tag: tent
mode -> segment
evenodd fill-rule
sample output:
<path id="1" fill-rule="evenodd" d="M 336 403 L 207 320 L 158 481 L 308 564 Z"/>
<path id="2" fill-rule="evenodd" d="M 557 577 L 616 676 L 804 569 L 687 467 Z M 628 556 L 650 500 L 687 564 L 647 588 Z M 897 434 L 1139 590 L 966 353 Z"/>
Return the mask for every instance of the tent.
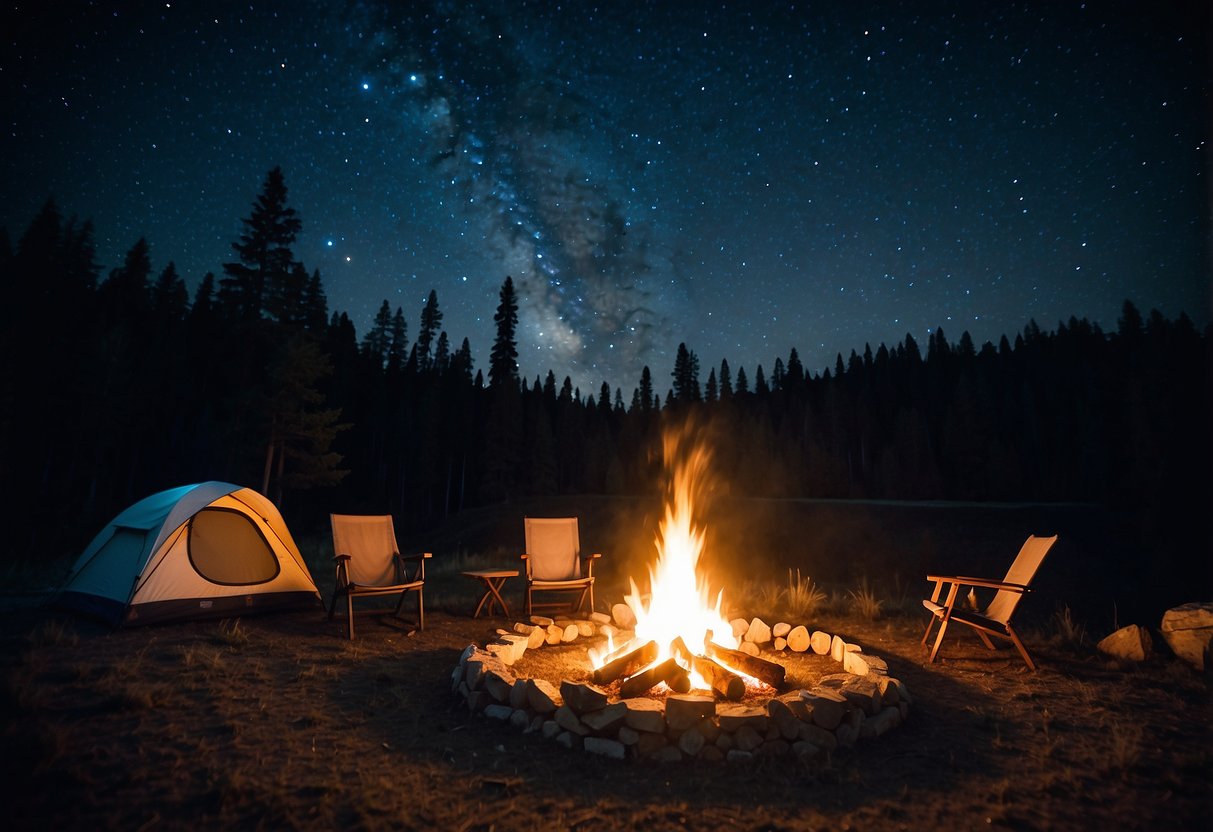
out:
<path id="1" fill-rule="evenodd" d="M 76 562 L 58 600 L 58 605 L 101 617 L 118 626 L 235 615 L 321 604 L 320 597 L 309 571 L 276 506 L 264 496 L 248 488 L 215 481 L 176 488 L 149 496 L 121 512 L 95 537 Z"/>

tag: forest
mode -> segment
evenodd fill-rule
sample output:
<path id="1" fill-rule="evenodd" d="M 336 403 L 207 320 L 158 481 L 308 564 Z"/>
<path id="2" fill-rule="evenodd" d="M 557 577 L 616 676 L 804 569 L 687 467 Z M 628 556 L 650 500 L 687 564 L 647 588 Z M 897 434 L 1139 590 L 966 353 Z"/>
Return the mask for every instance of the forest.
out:
<path id="1" fill-rule="evenodd" d="M 644 368 L 633 386 L 583 391 L 553 374 L 521 379 L 517 366 L 518 300 L 510 277 L 502 281 L 494 332 L 470 334 L 492 347 L 487 368 L 476 367 L 469 337 L 444 331 L 438 296 L 432 290 L 416 324 L 385 300 L 369 331 L 359 334 L 347 313 L 329 308 L 320 274 L 297 260 L 291 247 L 302 227 L 279 169 L 269 172 L 219 275 L 207 273 L 192 292 L 171 262 L 155 268 L 143 239 L 105 277 L 95 258 L 92 223 L 66 216 L 49 200 L 18 238 L 0 232 L 0 289 L 4 296 L 0 390 L 0 464 L 9 497 L 2 503 L 11 559 L 73 556 L 103 522 L 131 502 L 164 488 L 211 478 L 249 485 L 275 499 L 291 523 L 318 529 L 330 511 L 391 512 L 403 532 L 418 533 L 463 510 L 532 496 L 655 493 L 659 486 L 661 425 L 693 417 L 716 435 L 716 467 L 730 490 L 755 496 L 853 499 L 1084 502 L 1110 506 L 1152 553 L 1196 565 L 1192 576 L 1210 585 L 1210 330 L 1125 303 L 1114 330 L 1074 317 L 1047 331 L 1030 320 L 1021 331 L 978 346 L 966 332 L 953 342 L 937 328 L 922 346 L 908 333 L 899 344 L 861 345 L 820 371 L 804 367 L 795 349 L 764 367 L 701 366 L 693 348 L 680 344 L 673 368 Z"/>

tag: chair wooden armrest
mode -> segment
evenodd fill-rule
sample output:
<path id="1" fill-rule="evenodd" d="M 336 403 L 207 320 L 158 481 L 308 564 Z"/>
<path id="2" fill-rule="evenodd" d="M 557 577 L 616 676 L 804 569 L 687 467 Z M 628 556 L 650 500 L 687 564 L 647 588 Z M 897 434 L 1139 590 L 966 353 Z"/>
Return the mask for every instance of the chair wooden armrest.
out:
<path id="1" fill-rule="evenodd" d="M 951 583 L 968 586 L 1023 592 L 1031 591 L 1028 586 L 1009 582 L 1002 580 L 964 576 L 948 576 L 928 575 L 927 580 L 938 585 L 942 583 Z"/>
<path id="2" fill-rule="evenodd" d="M 424 552 L 406 555 L 405 556 L 396 551 L 393 555 L 397 562 L 397 572 L 400 579 L 404 580 L 408 579 L 408 574 L 406 570 L 406 563 L 415 562 L 416 573 L 409 582 L 416 581 L 424 581 L 425 560 L 432 558 L 432 553 L 428 552 Z"/>
<path id="3" fill-rule="evenodd" d="M 592 573 L 594 561 L 602 557 L 601 553 L 594 553 L 582 557 L 584 576 L 591 579 L 593 577 Z"/>

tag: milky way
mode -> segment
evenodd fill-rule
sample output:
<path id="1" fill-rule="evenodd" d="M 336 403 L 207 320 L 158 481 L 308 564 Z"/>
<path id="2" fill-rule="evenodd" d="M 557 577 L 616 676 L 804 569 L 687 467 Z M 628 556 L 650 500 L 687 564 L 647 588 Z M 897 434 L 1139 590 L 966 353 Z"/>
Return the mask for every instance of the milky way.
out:
<path id="1" fill-rule="evenodd" d="M 364 333 L 384 299 L 403 309 L 414 334 L 425 297 L 435 288 L 453 342 L 468 337 L 479 368 L 486 366 L 499 287 L 510 274 L 520 293 L 519 364 L 528 380 L 551 370 L 590 393 L 605 380 L 628 396 L 646 363 L 664 389 L 680 341 L 698 354 L 704 374 L 723 359 L 749 374 L 796 349 L 811 372 L 833 366 L 836 356 L 943 330 L 952 342 L 967 330 L 976 343 L 1079 316 L 1114 329 L 1122 301 L 1209 321 L 1209 12 L 1208 3 L 1081 2 L 683 3 L 533 3 L 520 0 L 359 0 L 349 3 L 92 4 L 68 16 L 32 4 L 7 12 L 0 76 L 7 106 L 0 156 L 6 190 L 0 221 L 15 241 L 49 194 L 68 213 L 95 220 L 99 260 L 108 272 L 140 236 L 147 237 L 157 270 L 172 260 L 192 287 L 226 260 L 267 170 L 280 165 L 303 224 L 295 255 L 321 272 L 330 302 Z"/>
<path id="2" fill-rule="evenodd" d="M 432 169 L 460 196 L 464 210 L 480 224 L 484 240 L 518 286 L 523 339 L 542 347 L 550 366 L 572 368 L 577 376 L 618 378 L 651 358 L 655 345 L 665 352 L 663 298 L 650 284 L 668 269 L 656 263 L 645 222 L 635 220 L 628 179 L 617 172 L 635 166 L 635 161 L 613 158 L 609 131 L 594 128 L 602 120 L 593 103 L 573 94 L 574 78 L 561 78 L 556 63 L 539 48 L 557 33 L 535 28 L 515 36 L 508 14 L 489 14 L 474 4 L 408 4 L 407 8 L 362 7 L 362 19 L 370 44 L 368 66 L 384 98 L 400 107 L 406 122 L 424 133 Z"/>

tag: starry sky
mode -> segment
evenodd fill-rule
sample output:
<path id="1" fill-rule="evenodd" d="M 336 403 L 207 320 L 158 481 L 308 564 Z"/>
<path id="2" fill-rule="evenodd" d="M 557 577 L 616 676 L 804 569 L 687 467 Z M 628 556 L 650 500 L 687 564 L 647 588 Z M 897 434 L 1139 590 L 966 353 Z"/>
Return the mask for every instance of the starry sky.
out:
<path id="1" fill-rule="evenodd" d="M 647 363 L 661 387 L 681 341 L 699 356 L 703 377 L 724 358 L 749 374 L 796 349 L 811 372 L 833 366 L 835 355 L 943 330 L 953 343 L 967 329 L 977 343 L 1017 333 L 1031 318 L 1048 330 L 1074 314 L 1114 329 L 1123 299 L 1206 324 L 1210 318 L 1209 4 L 1038 0 L 1023 2 L 522 2 L 174 2 L 22 3 L 3 11 L 3 194 L 0 221 L 15 241 L 50 195 L 64 214 L 94 220 L 99 260 L 107 273 L 140 236 L 148 238 L 156 271 L 172 260 L 192 288 L 208 270 L 219 275 L 269 169 L 280 165 L 304 228 L 293 249 L 307 269 L 320 269 L 332 309 L 348 312 L 362 335 L 384 299 L 404 309 L 413 336 L 428 291 L 435 288 L 452 342 L 469 337 L 478 368 L 486 369 L 500 284 L 511 274 L 520 295 L 519 364 L 525 378 L 553 370 L 590 393 L 606 381 L 629 392 Z"/>

